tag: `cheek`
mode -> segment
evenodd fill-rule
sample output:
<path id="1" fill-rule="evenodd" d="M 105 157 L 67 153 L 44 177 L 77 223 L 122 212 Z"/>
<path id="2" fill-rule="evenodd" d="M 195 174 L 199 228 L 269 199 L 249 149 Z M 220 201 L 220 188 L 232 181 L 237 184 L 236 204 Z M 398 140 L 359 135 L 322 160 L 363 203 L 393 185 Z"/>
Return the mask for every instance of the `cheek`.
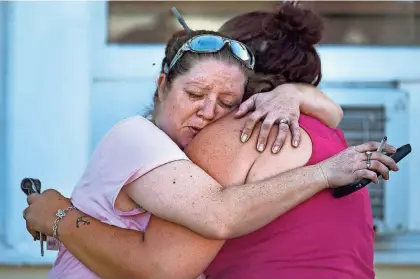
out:
<path id="1" fill-rule="evenodd" d="M 169 117 L 168 122 L 172 122 L 175 126 L 179 126 L 186 120 L 196 113 L 199 103 L 196 101 L 192 100 L 182 91 L 174 91 L 165 99 L 163 109 L 164 113 L 168 119 Z"/>

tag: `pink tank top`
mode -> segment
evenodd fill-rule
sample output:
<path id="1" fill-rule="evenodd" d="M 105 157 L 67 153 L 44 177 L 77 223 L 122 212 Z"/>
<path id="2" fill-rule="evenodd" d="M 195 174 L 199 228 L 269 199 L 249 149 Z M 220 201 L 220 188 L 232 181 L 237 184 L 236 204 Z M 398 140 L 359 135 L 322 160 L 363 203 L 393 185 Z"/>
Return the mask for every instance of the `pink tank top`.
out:
<path id="1" fill-rule="evenodd" d="M 222 249 L 206 271 L 207 279 L 276 279 L 280 278 L 307 279 L 329 279 L 333 278 L 346 279 L 355 279 L 374 278 L 374 235 L 370 200 L 368 190 L 365 188 L 342 199 L 335 199 L 328 190 L 321 192 L 256 232 L 239 238 L 227 241 Z M 311 137 L 313 151 L 307 165 L 313 165 L 345 149 L 347 145 L 341 130 L 328 128 L 317 120 L 307 116 L 302 115 L 300 119 L 300 125 Z"/>
<path id="2" fill-rule="evenodd" d="M 83 212 L 105 223 L 119 227 L 144 232 L 148 224 L 151 215 L 139 207 L 130 211 L 121 211 L 114 207 L 116 199 L 123 186 L 142 176 L 151 170 L 169 162 L 179 160 L 188 160 L 188 158 L 168 136 L 145 118 L 138 116 L 122 121 L 113 127 L 98 144 L 84 173 L 74 190 L 71 198 L 74 205 Z M 57 259 L 48 275 L 48 279 L 100 279 L 96 275 L 75 258 L 62 244 L 59 249 Z"/>

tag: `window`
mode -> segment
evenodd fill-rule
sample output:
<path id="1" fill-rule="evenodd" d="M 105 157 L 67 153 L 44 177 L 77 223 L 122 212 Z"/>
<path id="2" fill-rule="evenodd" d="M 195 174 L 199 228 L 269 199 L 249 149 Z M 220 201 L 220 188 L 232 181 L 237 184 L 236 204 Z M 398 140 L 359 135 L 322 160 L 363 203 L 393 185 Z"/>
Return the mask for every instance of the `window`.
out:
<path id="1" fill-rule="evenodd" d="M 170 11 L 171 7 L 176 7 L 181 12 L 189 26 L 194 29 L 206 29 L 217 30 L 223 22 L 235 15 L 246 12 L 256 10 L 269 10 L 275 8 L 276 2 L 256 1 L 251 1 L 237 2 L 229 1 L 217 2 L 213 1 L 209 2 L 203 1 L 196 2 L 170 1 L 148 1 L 136 2 L 114 1 L 108 3 L 108 15 L 109 19 L 108 32 L 108 40 L 112 43 L 161 43 L 166 42 L 175 31 L 180 29 L 180 26 Z"/>
<path id="2" fill-rule="evenodd" d="M 273 11 L 278 2 L 274 1 L 248 1 L 244 2 L 224 1 L 185 2 L 181 1 L 146 1 L 137 2 L 115 1 L 108 3 L 108 15 L 109 19 L 108 32 L 108 42 L 113 43 L 161 43 L 166 42 L 174 31 L 181 28 L 169 11 L 174 6 L 178 8 L 190 26 L 195 29 L 207 29 L 216 30 L 228 19 L 236 15 L 257 10 Z M 320 44 L 371 45 L 420 45 L 420 3 L 415 1 L 380 1 L 376 2 L 364 1 L 309 1 L 300 3 L 321 15 L 325 20 L 324 38 Z"/>

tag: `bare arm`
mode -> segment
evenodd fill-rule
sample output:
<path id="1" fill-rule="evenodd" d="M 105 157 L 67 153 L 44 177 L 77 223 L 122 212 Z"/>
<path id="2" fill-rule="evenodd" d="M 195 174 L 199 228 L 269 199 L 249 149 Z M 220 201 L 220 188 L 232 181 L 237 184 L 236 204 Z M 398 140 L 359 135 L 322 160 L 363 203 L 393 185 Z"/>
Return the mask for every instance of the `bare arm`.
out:
<path id="1" fill-rule="evenodd" d="M 127 189 L 129 196 L 144 208 L 155 215 L 186 227 L 206 237 L 220 239 L 227 239 L 237 237 L 259 229 L 295 205 L 300 203 L 327 187 L 327 182 L 318 166 L 311 166 L 289 171 L 274 178 L 255 183 L 224 188 L 200 168 L 188 161 L 177 161 L 157 168 L 133 182 Z"/>
<path id="2" fill-rule="evenodd" d="M 80 261 L 99 276 L 105 279 L 118 279 L 122 278 L 139 279 L 196 279 L 212 260 L 223 245 L 224 241 L 210 240 L 206 239 L 183 227 L 163 220 L 156 217 L 152 217 L 145 233 L 120 228 L 105 224 L 78 211 L 73 211 L 60 222 L 59 231 L 60 239 L 68 250 Z M 89 222 L 82 225 L 76 226 L 77 222 L 80 217 Z"/>
<path id="3" fill-rule="evenodd" d="M 302 113 L 313 117 L 319 120 L 329 127 L 336 128 L 341 121 L 343 117 L 343 112 L 342 108 L 338 104 L 334 102 L 318 89 L 318 88 L 311 85 L 301 84 L 296 84 L 296 85 L 301 93 L 300 95 L 301 103 L 300 108 Z"/>

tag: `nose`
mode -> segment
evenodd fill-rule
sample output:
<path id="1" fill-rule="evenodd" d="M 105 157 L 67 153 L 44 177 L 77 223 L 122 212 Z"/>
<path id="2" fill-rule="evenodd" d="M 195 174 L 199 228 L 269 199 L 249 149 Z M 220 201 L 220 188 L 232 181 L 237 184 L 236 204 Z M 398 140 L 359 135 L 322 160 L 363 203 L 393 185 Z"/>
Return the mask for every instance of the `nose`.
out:
<path id="1" fill-rule="evenodd" d="M 215 113 L 216 107 L 216 100 L 212 100 L 211 98 L 206 98 L 203 102 L 199 109 L 197 115 L 207 120 L 212 120 L 215 118 L 216 112 Z"/>

